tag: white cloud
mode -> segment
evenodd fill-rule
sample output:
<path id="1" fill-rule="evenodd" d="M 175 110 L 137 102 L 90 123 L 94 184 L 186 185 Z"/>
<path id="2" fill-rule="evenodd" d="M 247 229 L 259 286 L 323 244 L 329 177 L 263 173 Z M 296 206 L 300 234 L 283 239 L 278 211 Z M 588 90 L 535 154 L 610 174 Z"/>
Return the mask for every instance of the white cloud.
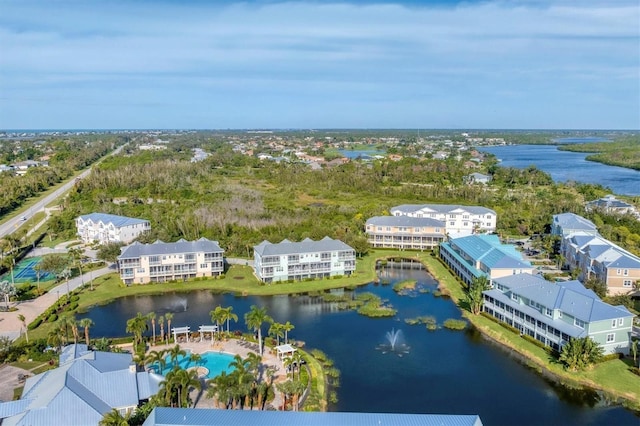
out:
<path id="1" fill-rule="evenodd" d="M 461 3 L 454 7 L 410 7 L 399 4 L 322 4 L 317 2 L 206 4 L 153 2 L 141 3 L 42 2 L 4 2 L 0 25 L 0 114 L 9 102 L 27 98 L 26 93 L 34 94 L 29 100 L 55 95 L 56 89 L 73 99 L 91 96 L 108 98 L 118 93 L 162 98 L 160 91 L 173 93 L 180 104 L 202 98 L 201 90 L 214 97 L 233 97 L 260 90 L 266 100 L 281 104 L 283 96 L 317 104 L 323 96 L 338 101 L 346 99 L 364 109 L 366 100 L 385 98 L 414 99 L 416 93 L 428 94 L 444 105 L 446 97 L 464 99 L 458 92 L 463 87 L 467 98 L 488 93 L 528 93 L 540 103 L 570 86 L 590 90 L 594 83 L 609 82 L 613 94 L 626 87 L 631 94 L 621 101 L 628 107 L 638 93 L 637 73 L 640 66 L 639 39 L 640 8 L 636 2 L 495 2 Z M 607 86 L 598 83 L 599 96 L 607 97 Z M 11 124 L 0 117 L 0 126 Z M 97 87 L 86 89 L 92 81 Z"/>

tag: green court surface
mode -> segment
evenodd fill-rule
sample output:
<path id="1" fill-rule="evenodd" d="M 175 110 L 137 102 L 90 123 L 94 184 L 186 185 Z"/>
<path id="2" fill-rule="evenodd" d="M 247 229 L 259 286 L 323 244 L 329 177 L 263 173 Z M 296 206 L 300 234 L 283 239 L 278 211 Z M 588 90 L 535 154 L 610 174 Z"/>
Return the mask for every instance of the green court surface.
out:
<path id="1" fill-rule="evenodd" d="M 13 276 L 14 283 L 37 282 L 37 274 L 34 268 L 41 260 L 41 257 L 31 257 L 23 260 L 14 267 Z M 41 282 L 55 279 L 55 275 L 47 272 L 41 271 L 40 274 L 40 280 Z M 9 272 L 0 277 L 0 281 L 6 280 L 11 282 L 11 273 Z"/>

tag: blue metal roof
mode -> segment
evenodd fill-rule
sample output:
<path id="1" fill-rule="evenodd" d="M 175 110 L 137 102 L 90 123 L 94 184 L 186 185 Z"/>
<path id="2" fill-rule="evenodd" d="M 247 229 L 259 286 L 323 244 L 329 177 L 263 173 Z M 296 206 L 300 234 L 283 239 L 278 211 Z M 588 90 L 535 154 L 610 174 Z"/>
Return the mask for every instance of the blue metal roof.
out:
<path id="1" fill-rule="evenodd" d="M 530 262 L 522 260 L 522 256 L 520 252 L 516 250 L 514 246 L 506 245 L 501 244 L 497 235 L 471 235 L 450 240 L 452 245 L 475 261 L 479 261 L 490 268 L 502 269 L 515 268 L 519 269 L 526 268 L 532 268 Z"/>
<path id="2" fill-rule="evenodd" d="M 99 223 L 101 222 L 106 225 L 112 223 L 116 228 L 132 225 L 144 223 L 149 223 L 149 221 L 144 219 L 131 218 L 127 217 L 103 213 L 90 213 L 92 214 L 83 215 L 79 217 L 84 221 L 90 220 L 95 223 Z"/>
<path id="3" fill-rule="evenodd" d="M 390 426 L 483 426 L 478 415 L 409 414 L 375 413 L 336 412 L 310 412 L 234 410 L 173 408 L 156 407 L 148 417 L 143 426 L 164 426 L 183 425 L 187 426 L 214 425 L 236 425 L 259 426 L 265 425 L 282 426 L 328 426 L 377 426 L 381 425 Z"/>

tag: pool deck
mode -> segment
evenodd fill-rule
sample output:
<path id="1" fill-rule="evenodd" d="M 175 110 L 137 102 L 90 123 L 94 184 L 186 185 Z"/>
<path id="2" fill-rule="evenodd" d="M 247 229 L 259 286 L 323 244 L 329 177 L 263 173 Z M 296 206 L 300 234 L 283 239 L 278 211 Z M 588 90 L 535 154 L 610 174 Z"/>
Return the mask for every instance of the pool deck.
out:
<path id="1" fill-rule="evenodd" d="M 183 341 L 178 343 L 181 349 L 188 350 L 195 353 L 201 353 L 213 351 L 234 355 L 238 354 L 243 358 L 247 357 L 249 353 L 257 353 L 257 343 L 252 343 L 255 350 L 246 342 L 239 339 L 231 338 L 223 341 L 216 339 L 212 342 L 209 338 L 209 340 Z M 275 385 L 287 380 L 286 372 L 282 362 L 278 359 L 276 355 L 270 352 L 269 348 L 266 348 L 262 357 L 262 364 L 265 368 L 272 367 L 276 370 L 273 382 L 273 388 L 275 396 L 273 400 L 267 404 L 278 410 L 281 409 L 283 401 L 281 393 L 276 389 Z M 191 394 L 192 401 L 195 401 L 195 408 L 219 408 L 214 402 L 214 400 L 206 397 L 206 385 L 204 385 L 202 391 L 193 390 Z M 173 348 L 176 343 L 150 346 L 150 350 L 158 351 Z"/>

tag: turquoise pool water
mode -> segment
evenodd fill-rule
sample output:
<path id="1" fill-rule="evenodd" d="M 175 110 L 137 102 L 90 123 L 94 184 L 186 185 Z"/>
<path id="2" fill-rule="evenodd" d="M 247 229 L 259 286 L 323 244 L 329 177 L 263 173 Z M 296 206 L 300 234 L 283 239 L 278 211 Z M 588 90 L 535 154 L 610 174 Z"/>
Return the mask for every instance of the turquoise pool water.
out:
<path id="1" fill-rule="evenodd" d="M 192 361 L 190 352 L 188 352 L 186 356 L 179 356 L 176 361 L 181 368 L 186 369 L 193 367 L 205 367 L 208 371 L 206 378 L 210 379 L 216 377 L 223 371 L 229 373 L 235 369 L 228 366 L 234 360 L 234 356 L 226 353 L 208 351 L 201 354 L 202 359 L 195 363 Z M 165 375 L 173 369 L 174 364 L 169 356 L 165 357 L 166 365 L 164 369 L 159 373 Z M 158 369 L 158 365 L 154 365 L 153 368 Z"/>

